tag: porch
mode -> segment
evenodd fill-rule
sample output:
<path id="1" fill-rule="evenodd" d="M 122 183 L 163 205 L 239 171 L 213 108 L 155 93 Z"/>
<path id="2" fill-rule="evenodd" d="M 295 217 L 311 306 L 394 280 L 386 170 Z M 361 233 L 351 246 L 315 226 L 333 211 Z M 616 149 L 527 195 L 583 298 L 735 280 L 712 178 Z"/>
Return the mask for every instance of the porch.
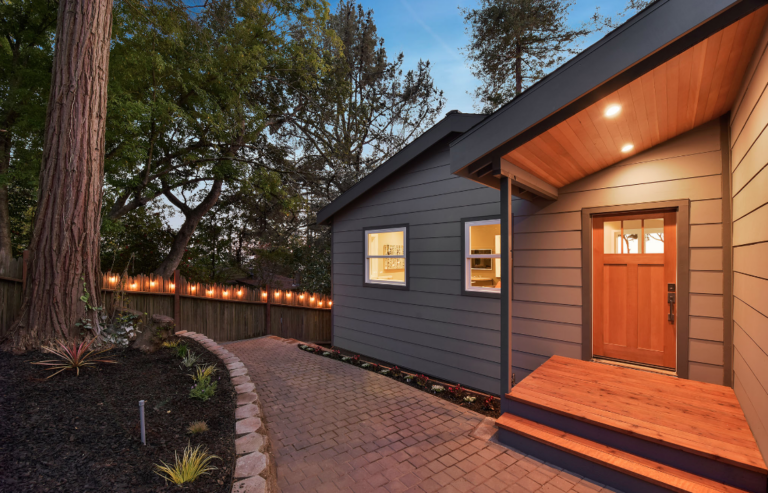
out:
<path id="1" fill-rule="evenodd" d="M 497 422 L 501 441 L 524 452 L 625 491 L 738 492 L 766 492 L 768 471 L 734 392 L 731 388 L 600 363 L 553 356 L 508 393 L 502 404 L 503 413 Z"/>

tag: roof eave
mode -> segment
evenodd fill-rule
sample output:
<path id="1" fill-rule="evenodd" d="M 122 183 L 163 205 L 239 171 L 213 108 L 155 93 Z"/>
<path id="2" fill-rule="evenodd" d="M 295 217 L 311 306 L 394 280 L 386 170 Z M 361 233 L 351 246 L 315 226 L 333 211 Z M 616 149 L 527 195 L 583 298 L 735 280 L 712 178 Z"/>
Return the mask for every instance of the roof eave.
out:
<path id="1" fill-rule="evenodd" d="M 458 173 L 471 164 L 499 157 L 622 86 L 630 79 L 638 77 L 720 29 L 766 4 L 767 0 L 661 0 L 647 8 L 498 110 L 481 123 L 451 143 L 451 173 Z"/>

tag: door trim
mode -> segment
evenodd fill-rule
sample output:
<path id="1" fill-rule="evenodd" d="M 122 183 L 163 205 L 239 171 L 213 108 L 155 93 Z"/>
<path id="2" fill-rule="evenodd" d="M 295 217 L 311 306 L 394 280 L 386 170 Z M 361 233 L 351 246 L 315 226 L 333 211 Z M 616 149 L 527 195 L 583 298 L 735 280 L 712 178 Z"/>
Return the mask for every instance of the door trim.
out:
<path id="1" fill-rule="evenodd" d="M 641 211 L 652 211 L 656 209 L 675 209 L 677 213 L 677 324 L 677 376 L 688 379 L 689 353 L 689 260 L 690 200 L 681 200 L 641 203 L 581 209 L 582 249 L 582 359 L 589 362 L 592 358 L 593 341 L 592 324 L 593 294 L 592 271 L 593 267 L 592 256 L 592 215 L 601 214 Z"/>

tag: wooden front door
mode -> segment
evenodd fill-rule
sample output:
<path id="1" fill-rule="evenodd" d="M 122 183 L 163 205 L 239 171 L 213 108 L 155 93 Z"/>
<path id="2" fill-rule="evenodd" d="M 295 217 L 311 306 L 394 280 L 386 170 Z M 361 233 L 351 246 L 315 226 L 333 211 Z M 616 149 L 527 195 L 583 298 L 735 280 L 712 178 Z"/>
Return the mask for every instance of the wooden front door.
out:
<path id="1" fill-rule="evenodd" d="M 603 357 L 674 369 L 676 368 L 676 304 L 677 300 L 676 261 L 676 212 L 663 211 L 609 216 L 594 216 L 593 222 L 593 355 Z"/>

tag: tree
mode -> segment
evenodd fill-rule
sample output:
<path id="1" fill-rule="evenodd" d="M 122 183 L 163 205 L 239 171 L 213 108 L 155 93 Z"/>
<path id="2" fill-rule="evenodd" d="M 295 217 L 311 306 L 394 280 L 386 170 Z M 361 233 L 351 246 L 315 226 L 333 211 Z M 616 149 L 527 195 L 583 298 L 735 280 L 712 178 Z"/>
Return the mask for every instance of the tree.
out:
<path id="1" fill-rule="evenodd" d="M 30 247 L 30 261 L 20 317 L 11 328 L 6 344 L 23 351 L 58 338 L 75 339 L 80 336 L 76 324 L 80 322 L 98 332 L 98 315 L 91 307 L 98 306 L 100 297 L 99 247 L 100 215 L 102 198 L 105 126 L 109 54 L 112 20 L 112 0 L 61 0 L 58 13 L 50 95 L 47 110 L 42 164 L 39 179 L 39 197 Z"/>
<path id="2" fill-rule="evenodd" d="M 56 22 L 58 2 L 54 0 L 12 0 L 0 3 L 0 266 L 3 258 L 18 256 L 29 241 L 30 223 L 29 218 L 30 206 L 34 206 L 40 162 L 42 158 L 42 141 L 45 124 L 45 111 L 51 80 L 51 70 L 53 55 L 53 39 Z"/>
<path id="3" fill-rule="evenodd" d="M 313 85 L 304 91 L 298 91 L 298 110 L 291 115 L 290 126 L 286 126 L 287 134 L 297 150 L 294 158 L 308 178 L 306 186 L 315 198 L 319 199 L 318 207 L 337 197 L 431 126 L 443 109 L 445 101 L 442 91 L 438 90 L 430 73 L 429 61 L 419 61 L 415 69 L 403 73 L 403 53 L 390 60 L 384 47 L 384 40 L 378 36 L 372 10 L 366 11 L 352 0 L 341 1 L 327 24 L 340 42 L 338 46 L 330 37 L 324 43 L 332 54 L 332 69 L 325 74 L 318 74 Z"/>
<path id="4" fill-rule="evenodd" d="M 492 112 L 518 95 L 525 89 L 578 52 L 577 41 L 593 30 L 586 24 L 576 29 L 570 28 L 567 23 L 569 11 L 574 2 L 562 0 L 482 0 L 478 9 L 462 9 L 471 43 L 465 48 L 466 55 L 471 64 L 472 73 L 482 82 L 474 94 L 477 106 L 487 113 Z"/>
<path id="5" fill-rule="evenodd" d="M 108 120 L 107 186 L 111 200 L 107 205 L 106 217 L 114 221 L 160 197 L 172 204 L 185 218 L 165 258 L 154 272 L 167 278 L 180 263 L 199 224 L 229 189 L 236 189 L 248 166 L 264 163 L 264 148 L 259 142 L 266 130 L 280 124 L 293 108 L 287 91 L 306 87 L 317 74 L 324 72 L 322 50 L 318 45 L 328 15 L 323 0 L 213 0 L 194 8 L 176 0 L 120 0 L 116 5 L 117 29 L 114 42 L 109 112 L 121 117 Z"/>

